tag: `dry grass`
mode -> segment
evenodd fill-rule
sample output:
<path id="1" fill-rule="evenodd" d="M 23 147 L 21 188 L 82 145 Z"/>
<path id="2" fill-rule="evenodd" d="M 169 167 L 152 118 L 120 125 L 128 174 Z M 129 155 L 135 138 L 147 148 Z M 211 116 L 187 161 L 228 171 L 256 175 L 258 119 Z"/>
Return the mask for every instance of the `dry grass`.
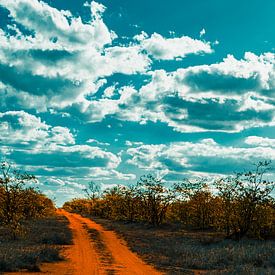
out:
<path id="1" fill-rule="evenodd" d="M 6 228 L 0 227 L 0 271 L 16 271 L 24 269 L 30 271 L 39 271 L 39 265 L 43 262 L 53 262 L 63 260 L 59 253 L 62 246 L 63 245 L 71 244 L 72 240 L 72 235 L 68 227 L 68 222 L 66 218 L 58 216 L 29 222 L 25 226 L 25 234 L 17 240 L 12 240 L 10 235 Z"/>
<path id="2" fill-rule="evenodd" d="M 214 232 L 197 232 L 186 231 L 178 226 L 163 226 L 160 228 L 149 227 L 145 225 L 110 221 L 96 218 L 95 220 L 107 228 L 114 230 L 125 239 L 132 250 L 141 256 L 144 260 L 169 274 L 193 274 L 195 270 L 203 270 L 208 274 L 275 274 L 275 242 L 271 240 L 269 241 L 245 240 L 238 242 L 228 240 L 224 240 L 223 236 Z"/>

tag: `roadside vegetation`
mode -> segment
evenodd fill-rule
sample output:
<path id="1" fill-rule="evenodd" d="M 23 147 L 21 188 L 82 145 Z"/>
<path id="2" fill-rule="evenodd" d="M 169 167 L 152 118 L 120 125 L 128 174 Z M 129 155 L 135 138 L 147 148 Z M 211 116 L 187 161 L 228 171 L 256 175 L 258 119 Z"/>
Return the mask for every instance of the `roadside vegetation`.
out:
<path id="1" fill-rule="evenodd" d="M 61 260 L 60 251 L 62 245 L 70 244 L 72 238 L 71 233 L 68 227 L 68 221 L 63 217 L 55 215 L 55 207 L 52 201 L 35 188 L 26 187 L 27 183 L 36 180 L 34 176 L 24 172 L 14 169 L 11 164 L 4 162 L 0 166 L 1 171 L 0 180 L 0 272 L 7 271 L 17 271 L 22 270 L 35 271 L 39 271 L 39 265 L 43 262 L 52 262 Z"/>
<path id="2" fill-rule="evenodd" d="M 209 184 L 203 179 L 190 180 L 186 179 L 169 187 L 162 180 L 151 175 L 143 176 L 135 185 L 128 187 L 118 185 L 105 191 L 100 191 L 100 186 L 92 181 L 86 191 L 86 198 L 73 200 L 64 204 L 64 208 L 69 211 L 92 217 L 107 227 L 111 227 L 126 239 L 131 248 L 149 262 L 171 274 L 186 272 L 196 269 L 205 270 L 212 274 L 271 274 L 275 272 L 275 244 L 274 240 L 275 232 L 275 205 L 272 193 L 275 184 L 266 177 L 270 168 L 270 161 L 263 161 L 254 166 L 254 170 L 237 174 L 233 176 L 219 179 Z"/>
<path id="3" fill-rule="evenodd" d="M 267 240 L 263 241 L 250 238 L 245 238 L 237 242 L 229 239 L 225 239 L 224 234 L 213 231 L 184 229 L 180 224 L 166 224 L 156 227 L 151 226 L 138 223 L 131 223 L 123 221 L 113 221 L 101 218 L 93 217 L 93 220 L 102 225 L 107 229 L 116 231 L 118 235 L 126 241 L 130 249 L 142 257 L 144 261 L 153 265 L 167 274 L 193 274 L 195 270 L 205 271 L 208 274 L 274 274 L 275 266 L 275 242 L 271 240 Z"/>

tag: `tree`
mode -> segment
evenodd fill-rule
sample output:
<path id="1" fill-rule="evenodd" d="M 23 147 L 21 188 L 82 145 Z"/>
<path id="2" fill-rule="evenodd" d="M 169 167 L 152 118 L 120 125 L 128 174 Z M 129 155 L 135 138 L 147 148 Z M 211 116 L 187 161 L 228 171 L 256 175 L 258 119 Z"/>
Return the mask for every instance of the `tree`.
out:
<path id="1" fill-rule="evenodd" d="M 101 191 L 101 185 L 97 183 L 96 183 L 93 181 L 92 181 L 88 183 L 88 187 L 85 189 L 84 190 L 85 194 L 86 192 L 86 197 L 89 199 L 94 200 L 100 197 Z"/>
<path id="2" fill-rule="evenodd" d="M 37 189 L 25 186 L 27 182 L 36 180 L 34 176 L 13 168 L 11 164 L 6 162 L 2 162 L 0 169 L 0 223 L 10 228 L 14 240 L 22 231 L 24 222 L 29 219 L 34 219 L 54 214 L 55 209 L 53 202 L 44 195 Z"/>
<path id="3" fill-rule="evenodd" d="M 18 232 L 20 228 L 21 222 L 24 218 L 24 214 L 23 207 L 25 199 L 25 195 L 24 188 L 26 182 L 36 179 L 34 176 L 27 173 L 12 168 L 11 164 L 4 162 L 0 166 L 1 171 L 0 184 L 1 190 L 2 190 L 0 198 L 0 215 L 2 224 L 7 225 L 11 228 L 14 238 L 16 237 L 16 233 Z"/>
<path id="4" fill-rule="evenodd" d="M 178 200 L 178 214 L 181 218 L 181 222 L 185 223 L 186 225 L 190 225 L 197 228 L 204 229 L 208 228 L 212 226 L 214 222 L 214 213 L 213 208 L 215 207 L 216 203 L 215 199 L 210 191 L 205 179 L 201 178 L 191 180 L 185 179 L 181 182 L 174 185 L 175 190 L 179 195 L 177 196 Z"/>
<path id="5" fill-rule="evenodd" d="M 272 200 L 270 195 L 274 187 L 274 182 L 264 178 L 265 174 L 271 169 L 270 165 L 271 161 L 261 161 L 255 164 L 255 169 L 251 171 L 241 173 L 237 173 L 235 177 L 231 177 L 217 181 L 216 184 L 219 194 L 223 201 L 224 217 L 224 224 L 228 237 L 232 237 L 238 240 L 242 238 L 250 231 L 257 220 L 257 214 L 260 208 L 262 207 Z"/>
<path id="6" fill-rule="evenodd" d="M 142 214 L 149 223 L 155 226 L 162 224 L 164 220 L 168 207 L 171 203 L 175 196 L 174 195 L 173 191 L 169 189 L 164 186 L 164 182 L 159 178 L 154 177 L 153 175 L 149 174 L 141 177 L 137 184 L 138 190 L 138 194 L 142 207 L 143 212 Z"/>
<path id="7" fill-rule="evenodd" d="M 202 178 L 198 178 L 193 180 L 190 180 L 186 178 L 181 181 L 181 182 L 174 184 L 174 187 L 175 191 L 179 193 L 180 195 L 179 199 L 183 200 L 190 199 L 202 190 L 207 188 L 206 180 Z"/>

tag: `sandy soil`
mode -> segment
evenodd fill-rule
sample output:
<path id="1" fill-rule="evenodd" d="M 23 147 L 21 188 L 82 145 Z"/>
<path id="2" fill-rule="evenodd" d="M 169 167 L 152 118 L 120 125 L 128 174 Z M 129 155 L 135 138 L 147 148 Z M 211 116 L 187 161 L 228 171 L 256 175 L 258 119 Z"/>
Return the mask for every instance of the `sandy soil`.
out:
<path id="1" fill-rule="evenodd" d="M 71 228 L 73 232 L 73 245 L 66 247 L 63 252 L 66 261 L 52 264 L 43 264 L 41 267 L 41 272 L 35 274 L 71 275 L 113 274 L 127 274 L 131 275 L 140 274 L 150 275 L 161 274 L 152 267 L 143 262 L 137 255 L 130 251 L 125 242 L 118 238 L 115 232 L 106 230 L 100 225 L 87 218 L 84 218 L 79 215 L 69 213 L 63 210 L 59 210 L 58 214 L 66 216 L 69 220 Z M 101 252 L 96 245 L 96 240 L 91 240 L 87 231 L 87 228 L 94 230 L 100 238 L 105 248 L 105 254 L 101 254 Z M 104 256 L 108 251 L 109 257 L 113 260 L 108 262 L 104 261 Z M 34 274 L 32 273 L 25 272 L 21 274 Z M 20 273 L 12 273 L 16 275 Z"/>

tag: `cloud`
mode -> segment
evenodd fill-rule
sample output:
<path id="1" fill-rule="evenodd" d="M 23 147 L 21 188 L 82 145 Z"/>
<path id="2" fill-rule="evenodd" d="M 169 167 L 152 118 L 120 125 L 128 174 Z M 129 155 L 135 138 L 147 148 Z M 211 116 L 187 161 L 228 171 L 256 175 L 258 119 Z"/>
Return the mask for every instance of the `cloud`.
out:
<path id="1" fill-rule="evenodd" d="M 141 169 L 144 169 L 150 172 L 155 170 L 160 171 L 165 171 L 166 174 L 174 173 L 175 174 L 184 175 L 184 173 L 196 172 L 200 172 L 222 174 L 229 174 L 242 168 L 251 166 L 252 160 L 254 161 L 266 159 L 275 160 L 275 148 L 259 146 L 248 148 L 239 147 L 223 146 L 217 143 L 212 139 L 204 139 L 199 142 L 176 142 L 168 144 L 152 145 L 145 145 L 129 148 L 127 151 L 129 158 L 128 163 L 136 166 Z"/>
<path id="2" fill-rule="evenodd" d="M 51 198 L 53 199 L 58 198 L 58 204 L 60 205 L 65 202 L 74 198 L 84 196 L 84 189 L 87 188 L 87 185 L 91 180 L 99 182 L 102 186 L 103 189 L 105 189 L 109 186 L 116 186 L 111 182 L 115 179 L 122 181 L 131 180 L 135 179 L 135 175 L 131 174 L 125 174 L 118 172 L 114 170 L 99 168 L 89 168 L 89 173 L 86 173 L 84 178 L 80 172 L 79 178 L 75 177 L 67 176 L 60 177 L 59 175 L 49 175 L 45 174 L 41 175 L 38 175 L 39 185 L 40 190 Z"/>
<path id="3" fill-rule="evenodd" d="M 84 190 L 86 186 L 77 182 L 73 181 L 69 178 L 64 178 L 62 179 L 54 177 L 50 177 L 45 180 L 43 178 L 41 179 L 40 180 L 44 186 L 55 188 L 58 187 L 62 187 L 64 186 L 73 188 L 79 191 Z"/>
<path id="4" fill-rule="evenodd" d="M 245 55 L 245 59 L 239 60 L 229 56 L 222 62 L 217 64 L 191 67 L 168 73 L 164 70 L 159 70 L 148 73 L 152 79 L 139 89 L 129 86 L 122 87 L 118 90 L 119 98 L 115 99 L 105 97 L 83 105 L 82 113 L 85 113 L 87 121 L 100 121 L 108 116 L 112 116 L 120 120 L 133 121 L 144 124 L 150 121 L 155 122 L 159 121 L 165 123 L 176 131 L 185 132 L 219 131 L 226 132 L 238 132 L 249 128 L 275 125 L 275 114 L 274 103 L 269 95 L 274 88 L 273 81 L 273 70 L 274 64 L 273 55 L 267 54 L 256 56 L 250 53 Z"/>
<path id="5" fill-rule="evenodd" d="M 146 33 L 142 32 L 142 33 L 134 38 L 141 42 L 141 47 L 148 52 L 149 55 L 158 60 L 172 60 L 177 58 L 181 59 L 190 54 L 209 54 L 213 52 L 210 43 L 195 39 L 193 39 L 187 36 L 178 37 L 170 38 L 165 38 L 161 35 L 157 33 L 153 33 L 149 38 Z"/>
<path id="6" fill-rule="evenodd" d="M 79 104 L 86 101 L 86 97 L 97 92 L 102 83 L 102 79 L 115 73 L 132 74 L 145 72 L 151 63 L 149 57 L 142 52 L 140 47 L 135 45 L 121 46 L 115 46 L 111 45 L 116 36 L 114 32 L 108 29 L 102 19 L 102 13 L 106 10 L 104 6 L 95 2 L 91 2 L 92 21 L 83 24 L 81 17 L 75 17 L 68 11 L 61 11 L 51 7 L 42 1 L 34 0 L 19 0 L 8 2 L 0 0 L 0 5 L 9 10 L 10 16 L 14 22 L 14 26 L 8 26 L 7 30 L 0 30 L 0 41 L 1 45 L 0 54 L 0 80 L 6 91 L 5 98 L 1 97 L 2 105 L 8 105 L 8 99 L 16 101 L 18 107 L 31 108 L 36 104 L 36 110 L 45 111 L 49 108 L 61 109 L 74 104 Z M 20 30 L 19 26 L 23 26 L 28 32 Z M 31 100 L 25 101 L 21 98 L 27 97 Z"/>
<path id="7" fill-rule="evenodd" d="M 2 146 L 2 153 L 7 158 L 13 160 L 19 165 L 33 167 L 32 169 L 38 173 L 50 173 L 53 171 L 60 174 L 76 176 L 78 171 L 83 168 L 99 167 L 103 169 L 109 169 L 114 170 L 121 163 L 121 158 L 112 153 L 105 151 L 96 146 L 75 144 L 75 139 L 69 129 L 64 127 L 58 126 L 53 127 L 45 123 L 38 117 L 23 111 L 9 111 L 4 113 L 0 113 L 0 142 Z M 8 151 L 4 149 L 8 146 Z"/>
<path id="8" fill-rule="evenodd" d="M 112 42 L 112 33 L 110 33 L 108 29 L 101 19 L 101 15 L 104 10 L 104 6 L 96 3 L 92 1 L 91 10 L 93 13 L 93 20 L 87 24 L 82 23 L 81 18 L 76 18 L 68 11 L 58 10 L 41 1 L 33 0 L 23 0 L 7 1 L 1 0 L 0 5 L 8 9 L 12 18 L 26 28 L 34 32 L 40 43 L 42 40 L 47 42 L 52 41 L 56 41 L 59 45 L 69 49 L 73 48 L 74 49 L 84 47 L 88 44 L 92 47 L 101 47 Z"/>
<path id="9" fill-rule="evenodd" d="M 86 143 L 93 144 L 93 143 L 96 144 L 100 146 L 110 146 L 110 143 L 106 143 L 98 141 L 99 140 L 92 139 L 88 139 L 86 142 Z"/>
<path id="10" fill-rule="evenodd" d="M 199 35 L 200 33 L 200 37 L 204 36 L 206 34 L 206 30 L 204 28 L 200 31 Z"/>
<path id="11" fill-rule="evenodd" d="M 104 151 L 98 147 L 95 147 L 87 145 L 83 145 L 61 146 L 53 144 L 47 148 L 37 148 L 33 151 L 16 149 L 9 154 L 9 158 L 16 160 L 16 163 L 23 165 L 43 166 L 52 167 L 67 168 L 72 169 L 75 167 L 83 168 L 87 167 L 98 167 L 115 168 L 120 164 L 121 159 L 112 153 Z"/>
<path id="12" fill-rule="evenodd" d="M 238 132 L 248 128 L 275 125 L 275 116 L 274 101 L 272 96 L 274 88 L 274 55 L 269 53 L 258 56 L 251 53 L 246 53 L 244 59 L 238 60 L 231 56 L 216 64 L 190 67 L 167 73 L 164 69 L 150 72 L 151 80 L 139 89 L 129 86 L 122 87 L 119 92 L 121 97 L 115 100 L 103 98 L 89 104 L 86 113 L 88 121 L 90 116 L 91 121 L 99 121 L 108 116 L 112 116 L 118 119 L 143 123 L 160 121 L 180 132 L 220 131 L 227 132 Z"/>
<path id="13" fill-rule="evenodd" d="M 135 74 L 136 73 L 145 73 L 149 67 L 151 61 L 148 56 L 143 53 L 141 48 L 137 45 L 132 46 L 116 46 L 105 49 L 105 56 L 107 60 L 109 67 L 110 65 L 113 73 Z"/>
<path id="14" fill-rule="evenodd" d="M 190 125 L 182 121 L 189 116 L 187 108 L 183 110 L 176 109 L 173 119 L 171 115 L 171 107 L 161 103 L 176 93 L 181 94 L 187 83 L 180 83 L 181 72 L 179 71 L 169 74 L 164 71 L 149 72 L 152 61 L 149 56 L 163 60 L 183 57 L 188 54 L 211 53 L 212 51 L 210 43 L 190 38 L 186 36 L 169 38 L 165 38 L 159 34 L 155 33 L 149 37 L 145 32 L 135 37 L 135 41 L 127 44 L 113 44 L 116 34 L 108 28 L 103 21 L 104 5 L 94 2 L 85 4 L 91 11 L 91 21 L 86 23 L 82 22 L 81 18 L 74 17 L 70 12 L 58 10 L 41 1 L 33 0 L 17 0 L 9 3 L 0 0 L 0 5 L 8 9 L 15 25 L 9 27 L 16 31 L 12 33 L 1 30 L 0 35 L 1 46 L 0 55 L 1 59 L 0 66 L 0 84 L 5 92 L 0 95 L 0 103 L 3 108 L 10 109 L 11 104 L 15 108 L 35 109 L 40 112 L 52 111 L 77 116 L 86 122 L 99 122 L 109 115 L 121 120 L 128 120 L 143 123 L 150 121 L 161 121 L 180 131 L 204 130 L 200 125 Z M 127 75 L 141 74 L 152 75 L 152 82 L 137 90 L 132 86 L 123 87 L 119 90 L 113 86 L 107 87 L 105 78 L 116 73 L 121 73 Z M 105 85 L 105 91 L 102 98 L 98 98 L 97 92 Z M 119 92 L 119 98 L 113 99 L 114 89 Z M 20 29 L 19 24 L 32 33 L 30 34 L 25 32 Z M 157 101 L 161 101 L 158 107 Z"/>
<path id="15" fill-rule="evenodd" d="M 196 142 L 176 142 L 166 143 L 164 135 L 162 144 L 146 144 L 142 142 L 150 137 L 135 129 L 148 130 L 154 122 L 154 129 L 165 129 L 170 135 L 171 129 L 180 132 L 238 132 L 255 127 L 275 126 L 275 53 L 265 53 L 258 55 L 247 51 L 242 59 L 231 55 L 212 64 L 194 66 L 184 63 L 184 67 L 177 69 L 187 56 L 212 54 L 216 43 L 204 41 L 205 29 L 200 30 L 200 38 L 196 39 L 186 36 L 177 36 L 173 31 L 167 36 L 158 33 L 148 34 L 144 31 L 133 37 L 120 37 L 106 25 L 104 18 L 106 7 L 94 1 L 83 4 L 86 11 L 85 20 L 69 11 L 59 10 L 40 0 L 0 0 L 0 7 L 8 10 L 9 18 L 4 18 L 5 27 L 0 28 L 0 155 L 16 163 L 18 167 L 37 175 L 43 190 L 52 196 L 56 195 L 66 200 L 79 195 L 89 180 L 103 181 L 104 185 L 136 180 L 133 172 L 140 173 L 138 168 L 146 172 L 155 172 L 169 180 L 191 175 L 227 174 L 250 165 L 251 160 L 275 159 L 274 139 L 260 136 L 248 136 L 236 147 L 218 144 L 214 139 L 206 139 Z M 99 138 L 106 127 L 111 128 L 103 143 Z M 169 139 L 186 136 L 175 132 Z M 93 137 L 92 129 L 98 131 Z M 149 124 L 140 127 L 136 124 Z M 185 62 L 192 62 L 191 58 Z"/>
<path id="16" fill-rule="evenodd" d="M 68 145 L 75 144 L 75 140 L 73 135 L 68 128 L 59 126 L 53 127 L 48 125 L 39 118 L 24 111 L 8 111 L 0 114 L 0 143 L 8 145 L 23 144 L 28 145 L 32 144 L 33 147 L 37 146 L 42 147 L 49 144 Z"/>
<path id="17" fill-rule="evenodd" d="M 249 128 L 274 125 L 275 59 L 273 53 L 266 53 L 258 56 L 249 52 L 240 61 L 230 54 L 221 62 L 209 65 L 191 66 L 168 73 L 164 70 L 149 71 L 153 62 L 151 58 L 158 60 L 171 60 L 184 57 L 189 54 L 204 54 L 213 52 L 210 43 L 185 36 L 166 38 L 156 32 L 150 36 L 144 32 L 134 37 L 133 42 L 115 44 L 116 34 L 107 27 L 103 20 L 104 6 L 95 2 L 84 4 L 91 11 L 91 21 L 84 23 L 80 17 L 75 17 L 68 11 L 61 11 L 50 6 L 42 1 L 34 0 L 18 0 L 10 2 L 0 0 L 0 5 L 9 10 L 13 25 L 9 25 L 7 30 L 0 30 L 1 47 L 0 52 L 0 88 L 3 92 L 0 96 L 0 104 L 4 110 L 17 109 L 35 109 L 40 112 L 60 112 L 75 116 L 86 122 L 99 122 L 110 116 L 120 120 L 137 122 L 143 124 L 149 121 L 165 123 L 176 131 L 185 132 L 213 131 L 236 132 Z M 142 73 L 152 79 L 140 88 L 136 88 L 133 84 L 119 88 L 116 84 L 108 85 L 106 78 L 118 73 L 131 76 Z M 102 96 L 97 92 L 104 87 Z"/>
<path id="18" fill-rule="evenodd" d="M 266 147 L 270 147 L 275 148 L 275 139 L 265 137 L 255 136 L 250 136 L 245 139 L 245 143 L 252 146 Z"/>
<path id="19" fill-rule="evenodd" d="M 245 52 L 244 59 L 238 60 L 233 56 L 229 55 L 221 62 L 216 64 L 196 66 L 178 70 L 177 75 L 179 84 L 186 84 L 191 92 L 213 92 L 219 94 L 229 93 L 232 94 L 241 94 L 250 91 L 256 91 L 264 95 L 269 96 L 274 92 L 275 84 L 275 76 L 274 72 L 275 64 L 275 55 L 271 53 L 266 53 L 258 56 L 250 52 Z"/>

